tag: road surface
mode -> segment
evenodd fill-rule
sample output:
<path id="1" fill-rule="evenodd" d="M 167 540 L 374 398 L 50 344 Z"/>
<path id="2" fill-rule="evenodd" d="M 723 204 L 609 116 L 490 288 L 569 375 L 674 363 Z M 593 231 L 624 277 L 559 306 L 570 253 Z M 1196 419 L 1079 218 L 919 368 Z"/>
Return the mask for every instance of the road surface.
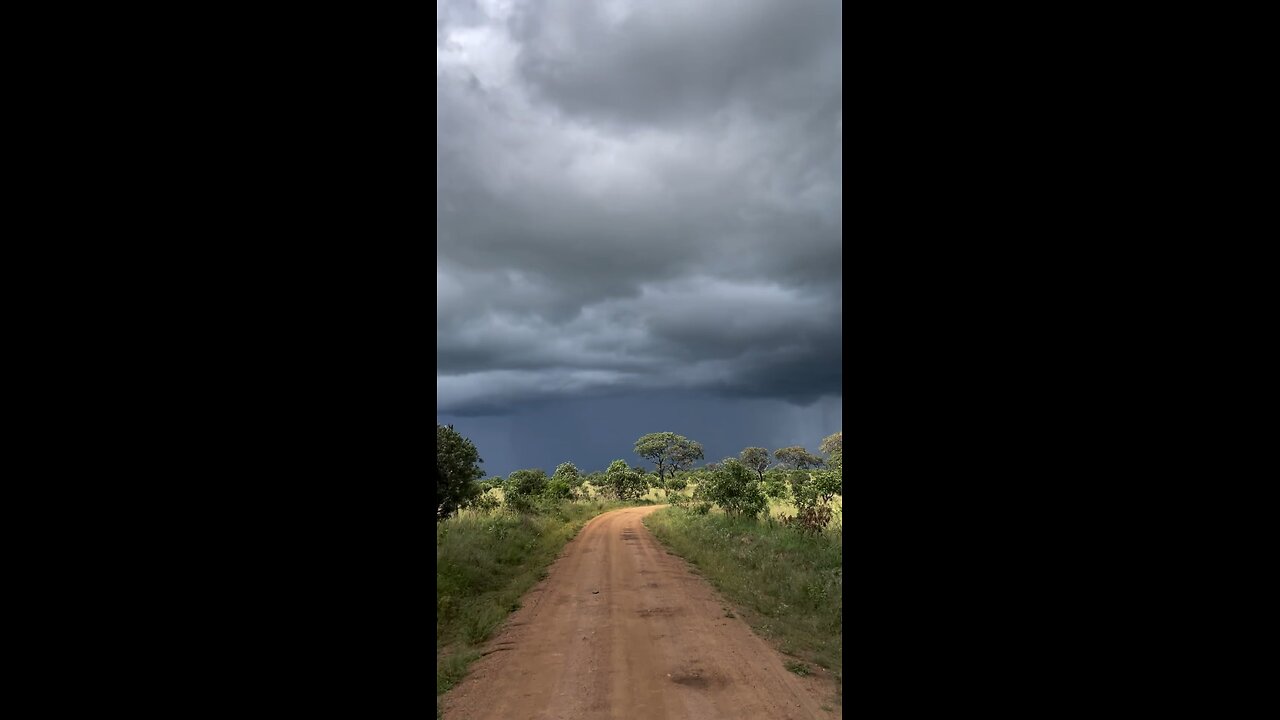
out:
<path id="1" fill-rule="evenodd" d="M 741 618 L 726 618 L 726 605 L 709 585 L 679 557 L 669 554 L 642 524 L 640 519 L 662 505 L 612 510 L 589 521 L 549 569 L 549 575 L 522 599 L 522 605 L 490 642 L 465 679 L 442 698 L 445 720 L 766 720 L 838 718 L 842 710 L 832 702 L 836 687 L 829 677 L 800 677 L 784 669 L 784 657 L 755 635 Z"/>

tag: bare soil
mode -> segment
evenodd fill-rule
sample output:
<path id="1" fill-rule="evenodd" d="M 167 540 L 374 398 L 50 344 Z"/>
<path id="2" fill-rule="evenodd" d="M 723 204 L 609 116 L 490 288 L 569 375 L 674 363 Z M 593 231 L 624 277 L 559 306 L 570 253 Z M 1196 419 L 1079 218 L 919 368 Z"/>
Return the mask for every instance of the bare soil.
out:
<path id="1" fill-rule="evenodd" d="M 687 562 L 667 552 L 640 522 L 643 516 L 663 506 L 615 510 L 593 518 L 566 547 L 545 578 L 522 599 L 522 605 L 492 639 L 465 679 L 442 698 L 446 720 L 602 719 L 671 720 L 807 720 L 811 718 L 840 718 L 842 709 L 834 700 L 836 685 L 829 675 L 796 676 L 783 667 L 787 658 L 756 636 L 740 618 L 725 617 L 729 607 Z"/>

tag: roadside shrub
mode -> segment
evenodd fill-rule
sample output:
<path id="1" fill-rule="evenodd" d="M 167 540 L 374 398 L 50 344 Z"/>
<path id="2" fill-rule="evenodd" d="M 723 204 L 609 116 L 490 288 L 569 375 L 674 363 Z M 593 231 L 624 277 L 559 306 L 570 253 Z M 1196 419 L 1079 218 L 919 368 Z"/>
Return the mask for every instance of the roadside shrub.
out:
<path id="1" fill-rule="evenodd" d="M 468 504 L 468 508 L 483 513 L 489 513 L 498 509 L 501 505 L 497 498 L 486 493 L 479 496 L 473 500 Z"/>
<path id="2" fill-rule="evenodd" d="M 805 533 L 812 534 L 820 533 L 831 521 L 833 514 L 831 501 L 835 495 L 842 492 L 842 472 L 828 470 L 813 472 L 796 471 L 789 474 L 789 480 L 797 511 L 795 516 L 779 518 L 782 522 Z"/>
<path id="3" fill-rule="evenodd" d="M 553 481 L 560 481 L 566 484 L 570 491 L 564 496 L 574 500 L 581 499 L 582 494 L 579 490 L 587 479 L 572 462 L 566 462 L 560 464 L 556 469 L 553 475 Z"/>
<path id="4" fill-rule="evenodd" d="M 524 469 L 511 472 L 503 486 L 503 493 L 507 506 L 517 512 L 529 514 L 536 510 L 535 503 L 536 499 L 542 496 L 548 481 L 544 470 L 539 469 Z"/>
<path id="5" fill-rule="evenodd" d="M 700 485 L 695 493 L 695 498 L 718 505 L 729 515 L 754 517 L 762 512 L 767 506 L 767 501 L 758 483 L 756 474 L 736 458 L 726 458 L 716 470 Z"/>
<path id="6" fill-rule="evenodd" d="M 769 498 L 784 501 L 788 499 L 789 493 L 786 481 L 783 477 L 765 475 L 765 479 L 760 485 L 762 493 Z"/>
<path id="7" fill-rule="evenodd" d="M 620 500 L 629 500 L 642 498 L 648 491 L 648 486 L 642 474 L 629 467 L 624 460 L 615 460 L 609 467 L 603 479 L 600 488 L 601 494 L 609 498 Z"/>
<path id="8" fill-rule="evenodd" d="M 556 476 L 546 482 L 542 495 L 546 498 L 556 500 L 567 500 L 572 498 L 573 493 L 573 489 L 566 479 Z"/>
<path id="9" fill-rule="evenodd" d="M 799 509 L 796 516 L 781 516 L 780 520 L 783 524 L 798 530 L 803 533 L 813 535 L 820 534 L 825 527 L 829 524 L 832 517 L 832 508 L 824 505 L 818 505 Z"/>

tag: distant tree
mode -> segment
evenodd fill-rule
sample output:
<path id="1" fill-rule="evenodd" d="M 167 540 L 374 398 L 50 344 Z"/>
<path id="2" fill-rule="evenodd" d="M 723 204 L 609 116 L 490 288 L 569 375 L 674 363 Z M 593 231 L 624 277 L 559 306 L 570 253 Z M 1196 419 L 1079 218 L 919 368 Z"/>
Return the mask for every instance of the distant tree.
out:
<path id="1" fill-rule="evenodd" d="M 825 461 L 821 458 L 810 453 L 801 446 L 793 446 L 779 449 L 774 452 L 774 456 L 780 465 L 788 469 L 803 470 L 817 468 L 823 466 Z"/>
<path id="2" fill-rule="evenodd" d="M 825 438 L 820 445 L 820 451 L 828 455 L 827 462 L 827 466 L 838 471 L 842 470 L 842 431 L 833 434 Z"/>
<path id="3" fill-rule="evenodd" d="M 485 473 L 479 466 L 482 461 L 474 444 L 455 430 L 452 425 L 448 426 L 437 424 L 437 489 L 436 493 L 437 521 L 444 520 L 482 493 L 477 482 Z"/>
<path id="4" fill-rule="evenodd" d="M 634 447 L 634 452 L 655 464 L 658 477 L 665 494 L 665 480 L 674 476 L 677 471 L 690 467 L 694 461 L 704 458 L 701 444 L 673 432 L 648 433 L 637 440 Z"/>
<path id="5" fill-rule="evenodd" d="M 758 478 L 760 482 L 764 482 L 764 473 L 768 468 L 771 463 L 770 454 L 767 449 L 759 447 L 747 447 L 740 453 L 740 457 L 743 463 L 750 469 L 757 473 Z"/>
<path id="6" fill-rule="evenodd" d="M 752 470 L 736 458 L 726 458 L 715 472 L 711 473 L 698 487 L 695 493 L 695 498 L 710 502 L 721 507 L 727 514 L 754 517 L 764 510 L 767 505 L 767 501 Z"/>

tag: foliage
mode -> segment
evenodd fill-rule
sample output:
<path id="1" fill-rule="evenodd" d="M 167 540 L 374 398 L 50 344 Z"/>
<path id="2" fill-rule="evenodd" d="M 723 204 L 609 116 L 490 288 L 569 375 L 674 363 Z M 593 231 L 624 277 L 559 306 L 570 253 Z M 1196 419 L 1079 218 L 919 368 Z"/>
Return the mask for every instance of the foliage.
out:
<path id="1" fill-rule="evenodd" d="M 448 426 L 437 424 L 437 486 L 436 497 L 438 522 L 452 515 L 482 492 L 477 482 L 486 473 L 478 467 L 482 461 L 474 444 L 455 430 L 452 425 Z"/>
<path id="2" fill-rule="evenodd" d="M 535 468 L 518 470 L 511 473 L 504 484 L 503 491 L 505 502 L 512 510 L 523 513 L 529 513 L 534 511 L 534 503 L 544 492 L 548 479 L 544 470 Z"/>
<path id="3" fill-rule="evenodd" d="M 586 479 L 572 462 L 567 462 L 559 464 L 556 469 L 553 475 L 554 478 L 562 479 L 572 487 L 577 487 L 583 484 Z"/>
<path id="4" fill-rule="evenodd" d="M 810 674 L 809 668 L 803 663 L 796 661 L 789 661 L 785 663 L 785 668 L 789 671 L 801 676 L 806 676 Z"/>
<path id="5" fill-rule="evenodd" d="M 617 500 L 624 500 L 637 499 L 646 495 L 648 488 L 642 474 L 629 467 L 625 460 L 615 460 L 610 465 L 599 485 L 600 492 L 605 496 Z"/>
<path id="6" fill-rule="evenodd" d="M 786 500 L 789 496 L 788 486 L 785 477 L 779 473 L 767 473 L 760 485 L 762 491 L 766 497 L 778 500 Z"/>
<path id="7" fill-rule="evenodd" d="M 771 463 L 770 455 L 767 449 L 759 447 L 748 447 L 741 451 L 740 458 L 744 465 L 756 473 L 760 481 L 764 482 L 764 474 Z"/>
<path id="8" fill-rule="evenodd" d="M 797 508 L 797 515 L 793 517 L 783 517 L 781 521 L 804 532 L 815 534 L 821 532 L 831 521 L 833 514 L 831 502 L 835 495 L 842 493 L 842 476 L 840 472 L 831 470 L 813 472 L 793 471 L 789 477 L 794 501 Z"/>
<path id="9" fill-rule="evenodd" d="M 490 513 L 499 508 L 501 504 L 497 498 L 492 495 L 486 494 L 482 494 L 469 502 L 467 508 L 482 513 Z"/>
<path id="10" fill-rule="evenodd" d="M 825 461 L 821 458 L 810 453 L 801 446 L 791 446 L 776 450 L 774 456 L 781 466 L 788 469 L 801 470 L 816 468 L 823 466 Z"/>
<path id="11" fill-rule="evenodd" d="M 833 434 L 825 438 L 820 445 L 820 451 L 828 455 L 827 462 L 827 466 L 832 469 L 838 471 L 842 469 L 842 431 Z"/>
<path id="12" fill-rule="evenodd" d="M 661 487 L 665 487 L 665 480 L 681 470 L 689 468 L 696 460 L 704 458 L 701 444 L 673 432 L 658 432 L 644 435 L 636 441 L 634 448 L 636 454 L 654 463 Z"/>
<path id="13" fill-rule="evenodd" d="M 720 467 L 700 484 L 695 492 L 695 499 L 713 503 L 721 508 L 728 514 L 754 517 L 764 510 L 767 505 L 767 501 L 752 471 L 736 458 L 727 458 L 721 463 Z"/>
<path id="14" fill-rule="evenodd" d="M 568 500 L 573 499 L 574 494 L 573 492 L 574 488 L 570 485 L 568 480 L 560 476 L 555 476 L 546 482 L 542 493 L 544 498 L 555 500 Z"/>

